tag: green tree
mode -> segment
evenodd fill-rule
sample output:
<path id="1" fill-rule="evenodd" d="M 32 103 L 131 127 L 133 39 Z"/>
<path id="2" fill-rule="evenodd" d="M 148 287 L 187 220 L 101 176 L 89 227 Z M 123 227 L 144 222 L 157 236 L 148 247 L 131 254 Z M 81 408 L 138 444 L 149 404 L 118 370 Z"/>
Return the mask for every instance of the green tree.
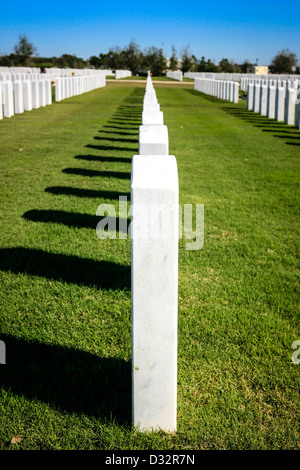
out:
<path id="1" fill-rule="evenodd" d="M 143 68 L 151 71 L 154 76 L 160 76 L 164 74 L 166 70 L 167 65 L 165 57 L 164 57 L 162 48 L 157 48 L 153 46 L 146 49 L 144 54 L 143 63 Z"/>
<path id="2" fill-rule="evenodd" d="M 100 68 L 101 67 L 101 63 L 100 58 L 99 56 L 91 56 L 89 59 L 89 64 L 96 69 Z"/>
<path id="3" fill-rule="evenodd" d="M 99 57 L 100 63 L 100 67 L 103 69 L 112 69 L 110 70 L 123 69 L 127 67 L 125 67 L 124 58 L 122 54 L 122 50 L 118 47 L 114 47 L 116 48 L 110 48 L 107 54 L 100 53 Z"/>
<path id="4" fill-rule="evenodd" d="M 135 42 L 133 39 L 129 44 L 129 45 L 124 48 L 121 53 L 122 56 L 125 69 L 129 70 L 131 71 L 133 75 L 135 75 L 140 72 L 142 63 L 142 54 L 139 47 Z"/>
<path id="5" fill-rule="evenodd" d="M 241 72 L 243 73 L 247 73 L 248 68 L 253 66 L 253 64 L 249 62 L 250 61 L 246 59 L 240 66 Z"/>
<path id="6" fill-rule="evenodd" d="M 272 73 L 287 74 L 293 73 L 292 72 L 292 67 L 296 66 L 297 64 L 297 57 L 295 53 L 293 53 L 288 49 L 284 49 L 280 51 L 279 51 L 273 59 L 270 65 L 270 69 Z"/>
<path id="7" fill-rule="evenodd" d="M 189 50 L 189 46 L 185 46 L 187 47 L 184 47 L 182 52 L 181 55 L 181 69 L 183 73 L 187 72 L 191 70 L 194 64 L 190 53 Z"/>
<path id="8" fill-rule="evenodd" d="M 227 58 L 223 58 L 219 63 L 219 67 L 221 68 L 221 72 L 227 73 L 231 73 L 233 72 L 233 68 L 231 63 Z"/>
<path id="9" fill-rule="evenodd" d="M 57 63 L 59 67 L 64 68 L 73 68 L 80 69 L 85 67 L 86 65 L 86 61 L 85 61 L 81 58 L 79 58 L 75 55 L 67 54 L 63 54 L 57 59 Z"/>
<path id="10" fill-rule="evenodd" d="M 176 71 L 178 68 L 178 60 L 175 47 L 172 44 L 172 55 L 170 59 L 169 68 L 172 71 Z"/>
<path id="11" fill-rule="evenodd" d="M 31 43 L 29 41 L 26 35 L 25 34 L 19 36 L 19 40 L 18 44 L 14 46 L 14 50 L 16 55 L 18 56 L 19 64 L 22 66 L 28 65 L 30 57 L 34 54 L 36 53 L 36 47 Z"/>

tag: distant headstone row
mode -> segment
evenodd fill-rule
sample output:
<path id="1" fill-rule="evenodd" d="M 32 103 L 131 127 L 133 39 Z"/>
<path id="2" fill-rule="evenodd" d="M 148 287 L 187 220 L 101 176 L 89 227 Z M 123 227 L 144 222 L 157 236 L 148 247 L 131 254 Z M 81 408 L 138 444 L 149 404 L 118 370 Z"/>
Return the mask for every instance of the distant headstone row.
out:
<path id="1" fill-rule="evenodd" d="M 115 79 L 119 79 L 128 77 L 132 76 L 132 72 L 128 70 L 115 70 Z"/>
<path id="2" fill-rule="evenodd" d="M 169 78 L 173 79 L 174 80 L 182 81 L 183 79 L 183 75 L 181 71 L 170 71 L 166 72 L 166 77 Z"/>
<path id="3" fill-rule="evenodd" d="M 283 121 L 289 125 L 295 125 L 300 128 L 300 101 L 296 107 L 297 95 L 297 90 L 294 88 L 287 88 L 284 86 L 277 86 L 257 83 L 253 84 L 248 84 L 247 105 L 247 109 L 276 120 L 279 121 Z"/>
<path id="4" fill-rule="evenodd" d="M 287 75 L 289 74 L 283 75 L 284 74 L 279 75 L 275 74 L 261 75 L 256 74 L 234 73 L 221 73 L 199 72 L 188 72 L 184 73 L 184 78 L 193 78 L 191 79 L 199 78 L 203 78 L 220 80 L 239 81 L 244 78 L 256 79 L 279 80 L 283 80 L 296 79 L 300 80 L 300 75 Z"/>
<path id="5" fill-rule="evenodd" d="M 298 89 L 298 85 L 300 84 L 300 79 L 283 79 L 265 78 L 263 79 L 259 78 L 255 78 L 251 77 L 253 78 L 242 78 L 240 84 L 241 82 L 241 90 L 246 91 L 248 90 L 248 85 L 251 84 L 255 84 L 257 83 L 261 85 L 273 86 L 277 87 L 281 86 L 287 88 L 293 88 Z"/>
<path id="6" fill-rule="evenodd" d="M 176 431 L 177 385 L 177 349 L 178 275 L 178 232 L 179 194 L 177 166 L 176 158 L 169 155 L 168 129 L 164 124 L 164 120 L 150 76 L 148 75 L 143 105 L 142 122 L 139 131 L 139 155 L 133 156 L 131 183 L 131 228 L 132 250 L 131 258 L 132 280 L 132 361 L 133 424 L 142 431 L 157 430 L 161 429 L 168 432 Z"/>
<path id="7" fill-rule="evenodd" d="M 97 75 L 93 76 L 69 77 L 61 78 L 57 78 L 55 85 L 55 101 L 60 101 L 67 98 L 85 93 L 94 90 L 94 89 L 104 87 L 106 84 L 106 80 L 105 76 L 101 75 Z"/>
<path id="8" fill-rule="evenodd" d="M 198 91 L 209 95 L 214 96 L 220 99 L 225 100 L 236 103 L 238 103 L 239 93 L 239 83 L 237 82 L 200 78 L 196 78 L 194 82 L 194 89 Z"/>
<path id="9" fill-rule="evenodd" d="M 112 70 L 106 69 L 97 70 L 93 69 L 86 69 L 64 68 L 47 68 L 47 73 L 46 71 L 47 78 L 60 77 L 64 77 L 94 75 L 105 75 L 105 76 L 113 74 Z M 0 69 L 0 80 L 2 74 L 14 75 L 19 74 L 25 74 L 28 78 L 32 75 L 45 75 L 40 73 L 40 68 L 34 67 L 5 67 L 1 66 Z M 9 78 L 4 79 L 8 80 Z"/>

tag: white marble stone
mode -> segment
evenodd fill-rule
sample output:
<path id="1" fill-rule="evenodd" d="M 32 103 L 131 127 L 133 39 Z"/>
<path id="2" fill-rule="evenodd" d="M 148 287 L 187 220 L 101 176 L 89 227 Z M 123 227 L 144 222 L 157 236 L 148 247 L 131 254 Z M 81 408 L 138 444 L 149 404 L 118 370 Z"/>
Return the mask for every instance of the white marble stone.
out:
<path id="1" fill-rule="evenodd" d="M 295 126 L 300 129 L 300 100 L 297 104 L 296 109 L 296 113 Z"/>
<path id="2" fill-rule="evenodd" d="M 38 80 L 34 80 L 31 82 L 32 90 L 32 105 L 33 109 L 36 109 L 40 107 L 39 94 L 39 87 L 38 85 L 39 81 Z"/>
<path id="3" fill-rule="evenodd" d="M 143 111 L 142 114 L 142 124 L 145 125 L 163 125 L 164 123 L 163 111 L 158 111 L 154 112 Z"/>
<path id="4" fill-rule="evenodd" d="M 264 116 L 268 115 L 267 114 L 267 103 L 268 93 L 268 89 L 266 85 L 262 85 L 261 88 L 261 93 L 260 108 L 259 113 Z"/>
<path id="5" fill-rule="evenodd" d="M 4 117 L 8 118 L 14 115 L 14 107 L 13 92 L 13 88 L 12 81 L 6 81 L 8 82 L 3 82 L 3 111 Z"/>
<path id="6" fill-rule="evenodd" d="M 61 79 L 60 77 L 55 80 L 55 101 L 61 101 L 62 99 L 62 77 Z"/>
<path id="7" fill-rule="evenodd" d="M 253 111 L 257 113 L 259 113 L 260 108 L 261 90 L 261 85 L 257 83 L 254 86 L 254 107 Z"/>
<path id="8" fill-rule="evenodd" d="M 228 82 L 230 83 L 229 88 L 229 101 L 232 102 L 234 101 L 234 82 Z"/>
<path id="9" fill-rule="evenodd" d="M 144 104 L 143 109 L 144 112 L 159 112 L 160 110 L 160 104 L 158 103 L 152 103 L 150 104 L 148 103 Z"/>
<path id="10" fill-rule="evenodd" d="M 267 103 L 268 101 L 267 108 L 267 117 L 270 118 L 275 119 L 275 114 L 276 96 L 276 87 L 274 86 L 269 86 L 268 89 L 268 98 Z"/>
<path id="11" fill-rule="evenodd" d="M 46 101 L 46 105 L 51 105 L 52 103 L 52 89 L 51 80 L 47 79 L 46 78 L 45 85 Z"/>
<path id="12" fill-rule="evenodd" d="M 158 102 L 157 98 L 155 96 L 145 95 L 144 97 L 143 104 L 144 106 L 148 104 L 157 104 Z"/>
<path id="13" fill-rule="evenodd" d="M 42 107 L 46 105 L 46 95 L 45 84 L 45 80 L 39 80 L 38 84 L 39 94 L 39 101 L 40 107 Z"/>
<path id="14" fill-rule="evenodd" d="M 32 106 L 32 90 L 31 83 L 29 80 L 25 80 L 24 82 L 23 80 L 23 92 L 24 110 L 26 111 L 30 111 L 33 109 Z"/>
<path id="15" fill-rule="evenodd" d="M 234 103 L 238 103 L 239 99 L 239 84 L 238 82 L 234 82 L 233 89 L 234 87 L 233 96 L 233 101 Z"/>
<path id="16" fill-rule="evenodd" d="M 166 73 L 166 77 L 169 78 L 173 79 L 174 80 L 182 81 L 183 77 L 183 75 L 181 71 L 167 71 Z"/>
<path id="17" fill-rule="evenodd" d="M 247 103 L 247 109 L 249 110 L 253 110 L 254 108 L 254 85 L 250 83 L 248 85 Z"/>
<path id="18" fill-rule="evenodd" d="M 134 426 L 143 432 L 162 430 L 166 432 L 176 432 L 177 420 L 177 355 L 178 303 L 178 215 L 179 209 L 177 164 L 174 156 L 164 155 L 147 156 L 135 155 L 132 162 L 131 196 L 132 210 L 131 230 L 132 310 L 132 416 Z M 170 214 L 164 220 L 165 225 L 162 236 L 153 236 L 152 233 L 157 234 L 164 213 Z"/>
<path id="19" fill-rule="evenodd" d="M 0 80 L 0 120 L 3 119 L 3 94 L 2 83 Z"/>
<path id="20" fill-rule="evenodd" d="M 17 114 L 22 114 L 24 111 L 23 92 L 23 88 L 21 80 L 17 80 L 13 82 L 14 102 L 14 113 Z"/>
<path id="21" fill-rule="evenodd" d="M 287 125 L 294 125 L 295 123 L 295 115 L 296 95 L 296 90 L 293 88 L 287 88 L 286 92 L 285 115 L 284 120 Z"/>
<path id="22" fill-rule="evenodd" d="M 142 125 L 139 129 L 139 155 L 168 155 L 169 151 L 169 146 L 168 131 L 167 126 L 163 125 Z"/>
<path id="23" fill-rule="evenodd" d="M 282 87 L 278 87 L 277 89 L 276 98 L 275 115 L 275 119 L 278 121 L 284 121 L 285 107 L 285 101 L 286 89 Z"/>

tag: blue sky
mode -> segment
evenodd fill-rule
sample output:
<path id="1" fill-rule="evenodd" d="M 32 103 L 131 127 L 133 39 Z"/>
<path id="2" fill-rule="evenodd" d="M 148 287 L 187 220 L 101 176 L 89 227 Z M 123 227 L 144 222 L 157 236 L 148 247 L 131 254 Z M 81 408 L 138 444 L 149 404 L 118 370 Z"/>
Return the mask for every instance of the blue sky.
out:
<path id="1" fill-rule="evenodd" d="M 247 59 L 251 61 L 258 59 L 259 65 L 269 64 L 272 58 L 279 50 L 288 48 L 295 53 L 300 61 L 300 35 L 299 18 L 300 6 L 299 1 L 216 0 L 196 1 L 145 0 L 65 1 L 23 1 L 2 2 L 0 10 L 0 54 L 12 53 L 20 34 L 26 34 L 29 40 L 35 45 L 40 56 L 59 56 L 64 53 L 74 54 L 85 59 L 101 52 L 107 52 L 110 47 L 118 46 L 123 47 L 133 40 L 143 49 L 149 46 L 162 47 L 166 56 L 171 56 L 171 45 L 175 45 L 179 57 L 182 48 L 189 45 L 190 52 L 199 57 L 204 56 L 218 62 L 223 58 L 228 58 L 240 63 Z"/>

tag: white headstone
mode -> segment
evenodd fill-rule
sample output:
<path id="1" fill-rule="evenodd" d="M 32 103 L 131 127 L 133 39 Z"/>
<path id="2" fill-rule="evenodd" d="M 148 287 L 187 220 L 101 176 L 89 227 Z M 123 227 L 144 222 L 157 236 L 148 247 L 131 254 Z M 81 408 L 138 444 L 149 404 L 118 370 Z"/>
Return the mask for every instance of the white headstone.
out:
<path id="1" fill-rule="evenodd" d="M 163 125 L 142 125 L 139 129 L 139 155 L 168 155 L 169 151 L 168 132 L 167 126 Z"/>
<path id="2" fill-rule="evenodd" d="M 38 80 L 34 80 L 31 82 L 32 90 L 32 105 L 33 109 L 36 109 L 40 107 L 39 92 L 39 87 L 38 85 L 39 81 Z"/>
<path id="3" fill-rule="evenodd" d="M 261 115 L 266 116 L 267 114 L 267 103 L 268 93 L 268 89 L 266 85 L 262 85 L 261 88 L 261 96 L 260 105 L 260 109 L 259 111 Z"/>
<path id="4" fill-rule="evenodd" d="M 276 97 L 276 92 L 277 88 L 274 86 L 269 86 L 268 88 L 267 113 L 267 117 L 270 118 L 275 119 L 275 115 Z"/>
<path id="5" fill-rule="evenodd" d="M 23 91 L 24 109 L 26 111 L 31 111 L 32 109 L 32 91 L 31 82 L 28 80 L 24 81 L 23 82 Z"/>
<path id="6" fill-rule="evenodd" d="M 62 77 L 61 79 L 60 77 L 55 80 L 55 101 L 61 101 L 62 99 Z"/>
<path id="7" fill-rule="evenodd" d="M 52 104 L 52 89 L 51 80 L 47 79 L 45 81 L 45 91 L 46 105 L 48 105 Z"/>
<path id="8" fill-rule="evenodd" d="M 146 112 L 159 112 L 160 110 L 160 105 L 158 103 L 154 103 L 148 104 L 146 103 L 143 108 L 143 111 Z"/>
<path id="9" fill-rule="evenodd" d="M 42 107 L 46 105 L 46 99 L 45 80 L 39 80 L 38 84 L 39 90 L 39 99 L 40 107 Z"/>
<path id="10" fill-rule="evenodd" d="M 233 85 L 233 101 L 234 103 L 238 103 L 239 97 L 239 84 L 238 82 L 234 82 Z"/>
<path id="11" fill-rule="evenodd" d="M 133 156 L 132 167 L 131 194 L 132 212 L 131 230 L 132 270 L 132 404 L 133 424 L 142 431 L 161 430 L 168 432 L 176 432 L 177 396 L 177 373 L 178 275 L 178 214 L 179 210 L 178 195 L 178 179 L 176 157 L 167 155 Z M 162 218 L 165 223 L 162 233 L 158 233 Z M 168 215 L 165 219 L 160 213 L 166 211 Z"/>
<path id="12" fill-rule="evenodd" d="M 286 89 L 282 87 L 278 87 L 277 89 L 276 98 L 275 117 L 276 120 L 279 121 L 284 121 L 285 107 L 285 99 Z"/>
<path id="13" fill-rule="evenodd" d="M 253 111 L 257 113 L 259 113 L 260 109 L 261 91 L 261 85 L 257 83 L 254 86 L 254 107 Z"/>
<path id="14" fill-rule="evenodd" d="M 295 123 L 296 127 L 300 129 L 300 100 L 297 104 L 296 109 L 296 121 Z"/>
<path id="15" fill-rule="evenodd" d="M 150 111 L 150 113 L 148 110 L 142 112 L 142 124 L 145 125 L 162 125 L 164 124 L 163 113 L 162 111 L 158 111 L 154 112 Z"/>
<path id="16" fill-rule="evenodd" d="M 254 85 L 250 83 L 248 85 L 247 103 L 247 109 L 249 110 L 253 110 L 254 108 Z"/>
<path id="17" fill-rule="evenodd" d="M 287 125 L 294 125 L 295 123 L 295 115 L 296 95 L 296 90 L 293 88 L 288 88 L 286 92 L 285 116 L 284 120 Z"/>
<path id="18" fill-rule="evenodd" d="M 13 92 L 13 88 L 12 81 L 8 81 L 3 83 L 3 111 L 4 117 L 8 118 L 14 115 L 14 107 Z"/>
<path id="19" fill-rule="evenodd" d="M 3 119 L 3 96 L 2 83 L 0 80 L 0 119 Z"/>

